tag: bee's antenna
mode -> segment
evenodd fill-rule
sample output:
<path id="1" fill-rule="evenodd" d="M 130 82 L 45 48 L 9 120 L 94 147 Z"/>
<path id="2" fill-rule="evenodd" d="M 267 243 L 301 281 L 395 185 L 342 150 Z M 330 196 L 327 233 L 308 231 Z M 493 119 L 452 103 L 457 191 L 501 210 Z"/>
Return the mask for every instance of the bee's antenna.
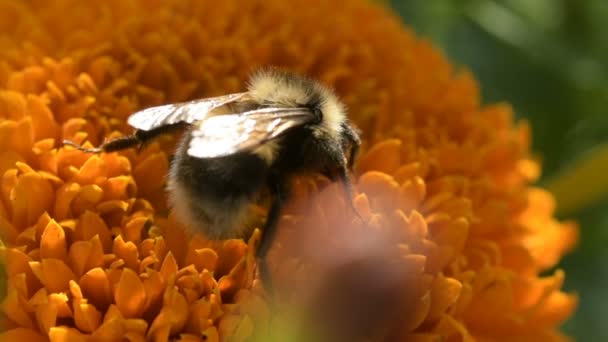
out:
<path id="1" fill-rule="evenodd" d="M 103 151 L 103 149 L 98 147 L 96 148 L 86 148 L 81 145 L 74 142 L 70 140 L 63 140 L 63 144 L 69 146 L 73 147 L 81 151 L 89 153 L 99 153 Z"/>

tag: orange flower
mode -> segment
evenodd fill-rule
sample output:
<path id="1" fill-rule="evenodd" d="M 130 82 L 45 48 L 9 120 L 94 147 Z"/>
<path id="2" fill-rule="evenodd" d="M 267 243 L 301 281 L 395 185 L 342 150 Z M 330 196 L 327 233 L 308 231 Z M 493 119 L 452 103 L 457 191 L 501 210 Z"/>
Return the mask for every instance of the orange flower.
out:
<path id="1" fill-rule="evenodd" d="M 175 339 L 187 341 L 242 341 L 267 328 L 272 317 L 262 283 L 256 278 L 254 250 L 261 233 L 255 232 L 249 240 L 208 241 L 198 235 L 190 240 L 166 209 L 164 187 L 172 138 L 161 138 L 143 151 L 90 155 L 60 145 L 63 138 L 94 145 L 131 131 L 124 121 L 134 110 L 154 105 L 241 91 L 246 76 L 254 66 L 273 64 L 308 74 L 334 87 L 349 108 L 350 115 L 364 133 L 364 151 L 357 166 L 355 206 L 367 224 L 354 218 L 336 188 L 323 180 L 299 179 L 295 198 L 283 216 L 277 241 L 268 258 L 276 280 L 286 288 L 306 288 L 318 270 L 349 253 L 348 247 L 367 236 L 381 235 L 388 262 L 395 263 L 408 274 L 402 285 L 408 310 L 392 333 L 407 341 L 566 341 L 556 328 L 573 312 L 577 298 L 559 291 L 565 275 L 560 271 L 546 278 L 538 274 L 554 265 L 576 243 L 577 231 L 573 223 L 561 223 L 552 218 L 554 206 L 550 194 L 529 186 L 539 172 L 529 155 L 529 129 L 525 123 L 513 124 L 512 109 L 506 105 L 481 107 L 476 83 L 467 71 L 457 71 L 427 42 L 415 38 L 392 14 L 378 5 L 361 0 L 317 1 L 185 1 L 112 0 L 97 2 L 62 0 L 45 2 L 0 0 L 0 104 L 0 236 L 4 245 L 0 250 L 7 277 L 7 289 L 1 306 L 2 340 L 116 340 Z"/>

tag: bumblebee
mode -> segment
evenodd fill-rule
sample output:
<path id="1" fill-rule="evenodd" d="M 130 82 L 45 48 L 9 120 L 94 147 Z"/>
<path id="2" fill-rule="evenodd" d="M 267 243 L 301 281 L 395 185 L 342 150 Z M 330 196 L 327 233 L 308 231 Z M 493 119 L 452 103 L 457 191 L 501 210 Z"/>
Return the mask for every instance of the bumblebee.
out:
<path id="1" fill-rule="evenodd" d="M 279 69 L 269 68 L 253 73 L 245 92 L 147 108 L 131 115 L 127 121 L 136 130 L 133 134 L 106 142 L 97 148 L 88 149 L 69 141 L 63 142 L 86 152 L 110 152 L 145 144 L 159 135 L 186 127 L 171 163 L 168 179 L 168 191 L 170 204 L 177 215 L 191 230 L 199 232 L 212 239 L 223 239 L 241 237 L 243 224 L 251 204 L 257 200 L 262 192 L 270 194 L 271 201 L 257 255 L 260 260 L 260 272 L 265 282 L 269 280 L 265 257 L 272 243 L 282 208 L 289 198 L 289 183 L 293 176 L 308 173 L 322 173 L 330 179 L 342 183 L 350 204 L 352 205 L 352 187 L 349 176 L 360 146 L 359 132 L 347 118 L 345 107 L 331 90 L 316 81 Z"/>

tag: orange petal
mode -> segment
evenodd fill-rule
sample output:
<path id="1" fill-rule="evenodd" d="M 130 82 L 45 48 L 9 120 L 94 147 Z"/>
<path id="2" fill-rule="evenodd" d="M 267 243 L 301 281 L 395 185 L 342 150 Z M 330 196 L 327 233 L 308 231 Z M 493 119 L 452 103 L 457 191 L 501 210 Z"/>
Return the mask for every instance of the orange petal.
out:
<path id="1" fill-rule="evenodd" d="M 35 313 L 36 318 L 40 331 L 41 331 L 47 334 L 49 333 L 51 328 L 52 328 L 56 325 L 57 315 L 57 306 L 50 304 L 44 304 L 37 307 Z"/>
<path id="2" fill-rule="evenodd" d="M 206 338 L 204 339 L 196 335 L 192 334 L 180 334 L 180 336 L 178 340 L 176 341 L 191 342 L 201 342 L 208 341 L 208 339 Z"/>
<path id="3" fill-rule="evenodd" d="M 205 299 L 201 298 L 190 305 L 189 312 L 188 323 L 187 321 L 186 331 L 194 333 L 197 333 L 207 328 L 207 322 L 211 313 L 211 303 Z"/>
<path id="4" fill-rule="evenodd" d="M 419 178 L 424 179 L 424 173 L 423 167 L 421 162 L 414 162 L 402 165 L 392 174 L 394 178 L 398 183 L 402 183 L 415 177 Z"/>
<path id="5" fill-rule="evenodd" d="M 215 326 L 211 326 L 202 332 L 203 337 L 206 342 L 219 342 L 220 340 L 218 331 L 216 327 Z"/>
<path id="6" fill-rule="evenodd" d="M 65 261 L 67 256 L 67 247 L 65 237 L 65 233 L 62 227 L 53 220 L 51 220 L 47 225 L 42 235 L 40 243 L 40 258 L 46 259 L 47 258 L 51 258 L 63 260 Z"/>
<path id="7" fill-rule="evenodd" d="M 72 318 L 72 312 L 68 304 L 68 296 L 64 293 L 51 293 L 48 297 L 48 304 L 53 305 L 57 308 L 57 317 L 62 318 L 67 318 L 65 317 Z"/>
<path id="8" fill-rule="evenodd" d="M 40 263 L 30 262 L 30 266 L 35 275 L 39 278 L 46 288 L 51 292 L 61 292 L 69 290 L 69 281 L 75 279 L 75 276 L 68 266 L 63 261 L 58 259 L 49 258 L 47 259 L 43 259 Z"/>
<path id="9" fill-rule="evenodd" d="M 115 299 L 116 305 L 124 317 L 138 317 L 144 310 L 146 302 L 146 294 L 145 289 L 138 275 L 130 269 L 126 268 L 122 270 L 122 274 L 115 290 Z"/>
<path id="10" fill-rule="evenodd" d="M 110 232 L 104 221 L 100 218 L 98 214 L 88 211 L 87 211 L 81 215 L 75 230 L 75 239 L 78 240 L 88 241 L 92 239 L 97 235 L 99 236 L 104 251 L 110 251 L 112 246 L 112 241 Z"/>
<path id="11" fill-rule="evenodd" d="M 229 273 L 245 256 L 247 252 L 247 246 L 242 240 L 236 239 L 233 239 L 224 241 L 222 248 L 219 254 L 219 262 L 217 266 L 215 274 L 218 276 L 221 276 Z"/>
<path id="12" fill-rule="evenodd" d="M 60 128 L 53 116 L 53 114 L 42 98 L 37 96 L 28 96 L 27 100 L 28 114 L 32 119 L 34 141 L 38 141 L 46 138 L 59 139 Z"/>
<path id="13" fill-rule="evenodd" d="M 98 204 L 95 210 L 101 214 L 120 213 L 126 213 L 129 207 L 129 202 L 121 200 L 112 200 L 108 201 L 104 201 Z"/>
<path id="14" fill-rule="evenodd" d="M 68 341 L 73 342 L 71 341 L 78 342 L 85 342 L 89 341 L 86 335 L 80 333 L 77 329 L 65 327 L 64 325 L 59 327 L 52 327 L 49 332 L 49 336 L 50 342 L 64 342 Z"/>
<path id="15" fill-rule="evenodd" d="M 108 175 L 109 179 L 118 178 L 122 178 L 119 176 L 126 176 L 133 181 L 129 175 L 131 174 L 131 164 L 128 158 L 122 155 L 118 154 L 110 153 L 101 155 L 102 159 L 106 165 Z"/>
<path id="16" fill-rule="evenodd" d="M 161 322 L 157 328 L 153 329 L 151 328 L 147 335 L 148 340 L 161 341 L 168 341 L 170 335 L 171 325 L 166 322 L 166 317 L 159 314 L 156 318 L 155 321 Z"/>
<path id="17" fill-rule="evenodd" d="M 76 241 L 71 245 L 69 253 L 69 260 L 73 270 L 77 276 L 80 276 L 89 270 L 96 267 L 100 267 L 104 265 L 104 253 L 98 236 L 97 235 L 89 241 Z"/>
<path id="18" fill-rule="evenodd" d="M 164 259 L 160 269 L 160 273 L 165 282 L 167 282 L 173 277 L 177 274 L 178 268 L 178 266 L 176 261 L 171 252 L 169 252 Z"/>
<path id="19" fill-rule="evenodd" d="M 16 228 L 5 218 L 8 217 L 7 213 L 3 212 L 3 206 L 0 200 L 0 240 L 7 244 L 13 244 L 18 236 L 18 232 Z"/>
<path id="20" fill-rule="evenodd" d="M 400 187 L 400 197 L 401 201 L 400 206 L 404 211 L 413 210 L 419 210 L 421 204 L 425 197 L 427 192 L 426 188 L 426 184 L 424 180 L 420 177 L 414 177 L 405 181 Z"/>
<path id="21" fill-rule="evenodd" d="M 149 269 L 147 272 L 147 278 L 143 279 L 143 284 L 145 289 L 147 301 L 146 308 L 151 309 L 158 308 L 159 311 L 162 304 L 163 294 L 165 290 L 165 284 L 159 272 L 158 271 Z"/>
<path id="22" fill-rule="evenodd" d="M 31 261 L 31 257 L 22 252 L 17 249 L 11 248 L 0 248 L 0 256 L 4 263 L 5 271 L 9 279 L 20 274 L 25 274 L 29 290 L 35 291 L 41 287 L 41 283 L 34 274 L 30 264 Z"/>
<path id="23" fill-rule="evenodd" d="M 0 152 L 0 175 L 2 175 L 8 170 L 14 168 L 17 162 L 22 162 L 25 160 L 23 156 L 19 154 L 14 151 L 8 150 L 10 151 L 6 151 Z"/>
<path id="24" fill-rule="evenodd" d="M 138 335 L 145 336 L 145 334 L 148 329 L 148 322 L 143 319 L 128 319 L 124 320 L 124 325 L 127 330 L 127 331 L 136 333 Z"/>
<path id="25" fill-rule="evenodd" d="M 218 260 L 218 255 L 213 249 L 209 248 L 203 248 L 201 249 L 195 249 L 188 253 L 185 264 L 194 264 L 196 268 L 199 272 L 205 269 L 210 271 L 214 271 L 216 267 Z"/>
<path id="26" fill-rule="evenodd" d="M 144 197 L 155 192 L 157 190 L 162 188 L 165 182 L 165 178 L 168 172 L 168 161 L 165 153 L 155 153 L 150 156 L 141 162 L 137 164 L 133 171 L 133 176 L 141 193 L 139 195 Z"/>
<path id="27" fill-rule="evenodd" d="M 28 288 L 27 280 L 27 276 L 25 273 L 21 273 L 6 279 L 6 288 L 12 289 L 17 291 L 19 298 L 25 299 L 30 297 L 29 294 L 30 290 Z M 6 275 L 5 273 L 2 275 Z"/>
<path id="28" fill-rule="evenodd" d="M 108 179 L 105 185 L 104 190 L 104 199 L 107 200 L 117 199 L 124 200 L 130 198 L 135 197 L 137 190 L 137 186 L 133 178 L 129 176 L 116 176 Z"/>
<path id="29" fill-rule="evenodd" d="M 92 334 L 93 341 L 121 341 L 126 331 L 124 324 L 124 319 L 118 318 L 112 318 L 114 319 L 105 320 L 103 324 Z"/>
<path id="30" fill-rule="evenodd" d="M 217 282 L 212 273 L 206 270 L 204 270 L 204 271 L 200 273 L 201 292 L 205 294 L 212 293 L 215 289 L 217 286 Z"/>
<path id="31" fill-rule="evenodd" d="M 32 121 L 30 117 L 23 117 L 17 121 L 5 120 L 0 121 L 0 146 L 5 147 L 2 149 L 14 151 L 24 157 L 28 157 L 31 153 L 31 149 L 34 143 L 34 136 Z"/>
<path id="32" fill-rule="evenodd" d="M 11 212 L 12 210 L 11 204 L 12 198 L 12 193 L 14 188 L 18 181 L 19 177 L 19 172 L 16 168 L 11 168 L 2 174 L 2 181 L 0 191 L 1 189 L 2 200 L 4 204 L 5 211 Z"/>
<path id="33" fill-rule="evenodd" d="M 39 342 L 43 342 L 47 341 L 47 338 L 40 334 L 36 331 L 26 328 L 20 327 L 0 333 L 0 341 L 18 341 Z"/>
<path id="34" fill-rule="evenodd" d="M 158 264 L 160 261 L 154 256 L 147 256 L 141 260 L 140 265 L 139 273 L 143 273 L 149 268 L 156 268 Z"/>
<path id="35" fill-rule="evenodd" d="M 4 119 L 17 120 L 25 116 L 27 112 L 27 105 L 25 95 L 19 92 L 8 90 L 2 90 L 0 93 L 0 117 Z"/>
<path id="36" fill-rule="evenodd" d="M 9 318 L 21 326 L 27 328 L 34 328 L 34 324 L 30 318 L 29 314 L 24 310 L 23 300 L 26 298 L 19 299 L 19 295 L 15 289 L 9 289 L 7 294 L 2 303 L 2 312 Z"/>
<path id="37" fill-rule="evenodd" d="M 136 245 L 132 242 L 125 242 L 120 234 L 119 236 L 114 239 L 113 247 L 112 251 L 117 257 L 123 259 L 127 267 L 133 270 L 139 270 L 139 253 Z"/>
<path id="38" fill-rule="evenodd" d="M 128 221 L 123 230 L 123 234 L 125 241 L 133 242 L 137 243 L 141 241 L 142 235 L 144 229 L 150 220 L 146 217 L 136 217 Z"/>
<path id="39" fill-rule="evenodd" d="M 16 244 L 25 247 L 25 250 L 30 250 L 35 249 L 37 244 L 36 233 L 36 228 L 37 227 L 33 226 L 25 229 L 16 237 Z"/>
<path id="40" fill-rule="evenodd" d="M 404 331 L 410 332 L 414 330 L 418 327 L 423 323 L 426 317 L 431 304 L 430 294 L 428 293 L 412 304 L 414 304 L 410 312 L 411 314 L 407 315 L 407 320 L 402 324 Z"/>
<path id="41" fill-rule="evenodd" d="M 123 337 L 125 341 L 134 342 L 146 342 L 146 337 L 145 333 L 141 333 L 129 331 Z"/>
<path id="42" fill-rule="evenodd" d="M 105 164 L 100 157 L 96 155 L 92 155 L 82 166 L 78 171 L 78 172 L 75 176 L 71 181 L 78 183 L 81 185 L 96 184 L 103 184 L 104 180 L 107 175 Z"/>
<path id="43" fill-rule="evenodd" d="M 90 333 L 97 329 L 101 323 L 102 314 L 92 305 L 87 303 L 84 300 L 76 299 L 73 301 L 74 319 L 77 328 L 84 332 Z"/>
<path id="44" fill-rule="evenodd" d="M 113 320 L 117 319 L 122 321 L 121 325 L 122 324 L 124 323 L 124 317 L 118 308 L 115 304 L 111 304 L 106 311 L 106 312 L 104 316 L 104 323 Z"/>
<path id="45" fill-rule="evenodd" d="M 357 165 L 358 171 L 362 173 L 369 171 L 379 171 L 387 174 L 396 170 L 401 165 L 401 158 L 400 153 L 402 142 L 397 139 L 388 139 L 380 142 L 371 147 L 367 153 L 360 159 Z"/>
<path id="46" fill-rule="evenodd" d="M 377 171 L 371 171 L 360 176 L 358 184 L 359 191 L 360 191 L 366 194 L 371 203 L 372 208 L 377 211 L 390 211 L 398 205 L 400 197 L 399 186 L 391 176 Z"/>
<path id="47" fill-rule="evenodd" d="M 73 199 L 71 204 L 71 208 L 74 215 L 79 215 L 87 210 L 94 210 L 101 201 L 104 195 L 101 187 L 95 184 L 90 184 L 81 187 L 77 194 Z"/>
<path id="48" fill-rule="evenodd" d="M 431 306 L 428 313 L 427 320 L 432 322 L 439 319 L 444 312 L 450 307 L 456 303 L 461 292 L 462 286 L 461 282 L 453 278 L 447 278 L 440 274 L 434 280 L 431 291 Z"/>
<path id="49" fill-rule="evenodd" d="M 428 236 L 428 228 L 427 223 L 423 216 L 419 212 L 414 210 L 406 219 L 407 223 L 407 228 L 409 235 L 412 239 L 420 239 Z"/>
<path id="50" fill-rule="evenodd" d="M 76 183 L 66 183 L 60 187 L 57 191 L 55 206 L 54 211 L 56 220 L 63 220 L 71 218 L 71 203 L 76 196 L 80 190 L 80 185 Z"/>
<path id="51" fill-rule="evenodd" d="M 234 267 L 228 275 L 221 278 L 218 283 L 218 287 L 222 295 L 222 298 L 232 298 L 236 293 L 240 289 L 245 287 L 247 278 L 245 258 Z"/>
<path id="52" fill-rule="evenodd" d="M 163 300 L 163 307 L 161 311 L 150 326 L 150 330 L 148 331 L 148 335 L 151 336 L 157 335 L 159 330 L 163 336 L 164 334 L 165 327 L 170 327 L 170 334 L 175 334 L 181 331 L 186 323 L 188 315 L 188 304 L 183 295 L 173 288 L 171 289 L 168 288 L 165 292 Z"/>
<path id="53" fill-rule="evenodd" d="M 51 210 L 55 195 L 52 185 L 40 175 L 32 172 L 20 176 L 11 193 L 11 201 L 13 217 L 13 224 L 17 227 L 26 227 L 34 224 L 43 213 Z M 35 199 L 30 197 L 35 193 Z"/>

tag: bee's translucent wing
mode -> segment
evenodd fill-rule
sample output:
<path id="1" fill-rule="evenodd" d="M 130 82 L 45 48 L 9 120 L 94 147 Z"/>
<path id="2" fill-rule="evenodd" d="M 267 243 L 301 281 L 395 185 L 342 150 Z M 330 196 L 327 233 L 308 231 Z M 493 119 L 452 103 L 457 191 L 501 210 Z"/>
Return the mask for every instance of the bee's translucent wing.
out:
<path id="1" fill-rule="evenodd" d="M 218 107 L 239 100 L 244 97 L 247 93 L 243 92 L 216 97 L 196 100 L 147 108 L 133 114 L 129 117 L 127 122 L 133 127 L 137 129 L 146 131 L 163 126 L 174 124 L 182 122 L 191 124 L 205 118 L 209 112 Z"/>
<path id="2" fill-rule="evenodd" d="M 209 158 L 225 156 L 242 151 L 249 151 L 268 141 L 280 136 L 292 128 L 304 125 L 317 119 L 308 108 L 263 108 L 238 114 L 221 115 L 210 117 L 200 122 L 200 126 L 193 130 L 188 152 L 191 156 L 199 158 Z"/>

